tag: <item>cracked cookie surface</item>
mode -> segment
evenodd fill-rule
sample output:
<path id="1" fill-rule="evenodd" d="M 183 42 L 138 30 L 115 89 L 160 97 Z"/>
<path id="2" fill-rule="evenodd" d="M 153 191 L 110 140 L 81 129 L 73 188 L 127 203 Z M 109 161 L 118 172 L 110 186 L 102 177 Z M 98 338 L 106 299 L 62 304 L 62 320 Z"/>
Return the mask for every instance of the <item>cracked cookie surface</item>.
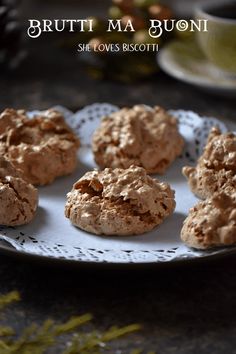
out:
<path id="1" fill-rule="evenodd" d="M 49 110 L 41 113 L 31 119 L 27 115 L 24 111 L 16 111 L 12 109 L 6 109 L 0 116 L 0 156 L 6 156 L 16 168 L 21 170 L 26 181 L 35 185 L 45 185 L 51 183 L 57 177 L 69 174 L 73 172 L 77 164 L 77 150 L 79 146 L 79 140 L 65 122 L 63 117 L 60 113 L 53 110 Z"/>
<path id="2" fill-rule="evenodd" d="M 143 105 L 138 105 L 131 108 L 124 108 L 102 119 L 100 126 L 94 133 L 92 147 L 96 163 L 102 169 L 106 167 L 117 168 L 127 168 L 132 165 L 140 166 L 146 169 L 149 173 L 156 173 L 163 174 L 170 165 L 182 152 L 184 141 L 178 131 L 177 120 L 160 107 L 154 107 L 153 109 Z"/>
<path id="3" fill-rule="evenodd" d="M 32 220 L 35 215 L 38 203 L 38 193 L 36 188 L 32 185 L 28 183 L 21 178 L 21 172 L 17 171 L 12 164 L 8 160 L 3 157 L 0 157 L 0 225 L 11 226 L 15 226 L 22 225 L 28 223 Z"/>
<path id="4" fill-rule="evenodd" d="M 236 243 L 236 193 L 229 195 L 223 192 L 219 192 L 206 200 L 198 203 L 196 206 L 191 209 L 189 215 L 184 222 L 184 224 L 181 233 L 181 239 L 190 247 L 201 249 L 206 249 L 219 246 L 229 246 Z"/>
<path id="5" fill-rule="evenodd" d="M 196 168 L 187 166 L 183 168 L 183 174 L 188 180 L 190 188 L 194 194 L 202 199 L 205 199 L 212 196 L 213 193 L 223 191 L 230 194 L 236 192 L 236 135 L 232 133 L 221 134 L 220 130 L 217 128 L 213 128 L 209 135 L 207 143 L 202 155 L 198 160 Z"/>
<path id="6" fill-rule="evenodd" d="M 79 180 L 74 185 L 72 190 L 67 196 L 67 201 L 65 209 L 65 214 L 71 221 L 74 225 L 88 232 L 100 235 L 118 235 L 116 236 L 141 234 L 150 231 L 156 226 L 162 223 L 164 219 L 174 211 L 175 207 L 174 192 L 167 183 L 162 183 L 148 176 L 146 170 L 140 167 L 132 166 L 127 169 L 114 169 L 106 168 L 103 172 L 96 171 L 88 172 Z"/>

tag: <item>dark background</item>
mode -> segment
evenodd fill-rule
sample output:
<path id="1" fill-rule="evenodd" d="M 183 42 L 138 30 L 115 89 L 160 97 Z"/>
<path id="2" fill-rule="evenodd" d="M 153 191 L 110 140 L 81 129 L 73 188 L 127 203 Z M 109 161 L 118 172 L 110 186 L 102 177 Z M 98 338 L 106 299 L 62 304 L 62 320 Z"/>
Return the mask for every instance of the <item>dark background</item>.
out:
<path id="1" fill-rule="evenodd" d="M 13 290 L 19 290 L 22 296 L 22 302 L 8 309 L 5 318 L 7 323 L 16 327 L 18 333 L 32 322 L 40 323 L 50 316 L 58 321 L 64 320 L 73 315 L 89 312 L 94 314 L 95 320 L 91 328 L 105 329 L 115 324 L 120 326 L 135 322 L 141 323 L 144 327 L 141 332 L 112 345 L 108 353 L 128 353 L 131 348 L 138 347 L 164 354 L 171 353 L 186 354 L 211 353 L 236 353 L 236 278 L 235 273 L 236 265 L 235 256 L 212 261 L 200 262 L 192 265 L 188 263 L 177 266 L 148 269 L 123 267 L 119 269 L 102 268 L 95 266 L 88 270 L 81 267 L 60 267 L 50 264 L 37 264 L 0 255 L 0 284 L 1 294 Z M 110 81 L 95 81 L 86 74 L 80 65 L 75 51 L 62 51 L 57 45 L 54 36 L 46 36 L 36 41 L 25 38 L 24 46 L 27 50 L 27 58 L 16 71 L 2 71 L 0 75 L 1 110 L 7 107 L 31 109 L 43 109 L 59 103 L 73 110 L 94 102 L 109 102 L 120 105 L 132 105 L 138 103 L 144 103 L 152 105 L 159 104 L 167 108 L 179 108 L 193 110 L 201 114 L 212 116 L 222 119 L 231 127 L 235 126 L 236 112 L 235 98 L 217 97 L 195 89 L 172 79 L 161 73 L 146 81 L 128 85 Z M 51 14 L 65 7 L 65 3 L 59 6 L 59 2 L 31 2 L 27 1 L 21 15 L 26 18 L 33 14 L 41 12 Z M 89 5 L 79 6 L 80 17 L 87 11 L 102 11 L 101 2 L 94 1 Z M 52 352 L 59 353 L 60 347 Z"/>
<path id="2" fill-rule="evenodd" d="M 132 348 L 143 348 L 145 354 L 149 350 L 154 350 L 158 353 L 165 354 L 236 353 L 236 296 L 235 269 L 236 263 L 234 257 L 192 265 L 188 264 L 160 269 L 156 268 L 143 270 L 139 269 L 109 269 L 95 268 L 90 271 L 78 268 L 45 266 L 17 261 L 1 256 L 0 270 L 1 274 L 0 284 L 2 293 L 15 289 L 21 290 L 22 302 L 8 309 L 5 317 L 6 323 L 14 326 L 19 334 L 25 326 L 33 322 L 39 324 L 49 317 L 61 322 L 73 315 L 89 312 L 94 315 L 93 324 L 86 330 L 97 329 L 102 331 L 115 324 L 121 326 L 137 322 L 143 325 L 142 331 L 112 344 L 108 353 L 129 353 Z M 62 346 L 58 345 L 52 353 L 60 353 Z"/>

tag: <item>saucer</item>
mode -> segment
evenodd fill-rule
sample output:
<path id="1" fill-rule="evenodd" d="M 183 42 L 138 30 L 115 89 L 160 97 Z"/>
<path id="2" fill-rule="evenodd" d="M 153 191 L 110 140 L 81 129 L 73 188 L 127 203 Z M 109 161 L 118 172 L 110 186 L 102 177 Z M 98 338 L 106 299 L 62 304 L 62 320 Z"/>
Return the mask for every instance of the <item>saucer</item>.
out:
<path id="1" fill-rule="evenodd" d="M 231 76 L 222 71 L 212 64 L 203 54 L 195 41 L 193 39 L 189 40 L 174 40 L 164 47 L 158 54 L 157 58 L 160 68 L 169 75 L 179 80 L 193 85 L 210 92 L 225 95 L 236 95 L 236 76 Z"/>

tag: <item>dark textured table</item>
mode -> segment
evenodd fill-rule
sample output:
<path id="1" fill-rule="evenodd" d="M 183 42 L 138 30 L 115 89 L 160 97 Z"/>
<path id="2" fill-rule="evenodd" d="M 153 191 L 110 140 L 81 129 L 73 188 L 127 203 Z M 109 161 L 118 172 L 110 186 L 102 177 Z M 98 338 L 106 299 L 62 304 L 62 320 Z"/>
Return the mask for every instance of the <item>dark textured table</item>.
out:
<path id="1" fill-rule="evenodd" d="M 95 269 L 75 269 L 39 264 L 33 264 L 1 255 L 0 266 L 0 283 L 1 293 L 17 289 L 22 294 L 22 301 L 7 311 L 5 321 L 15 326 L 18 332 L 33 321 L 39 324 L 49 316 L 58 321 L 64 320 L 72 315 L 90 312 L 94 314 L 95 320 L 93 326 L 102 330 L 114 324 L 121 325 L 137 322 L 143 324 L 143 330 L 139 333 L 113 344 L 109 353 L 127 353 L 135 346 L 163 354 L 172 353 L 184 354 L 215 353 L 236 353 L 236 260 L 233 256 L 217 260 L 168 268 L 140 269 Z M 29 56 L 18 71 L 11 73 L 1 73 L 0 86 L 1 97 L 0 104 L 1 108 L 10 107 L 32 109 L 37 108 L 41 109 L 57 104 L 61 104 L 73 109 L 95 102 L 111 102 L 119 105 L 141 103 L 162 105 L 167 108 L 179 108 L 193 110 L 205 115 L 211 115 L 227 120 L 230 126 L 236 117 L 236 108 L 235 99 L 215 97 L 196 90 L 161 74 L 146 82 L 130 85 L 101 81 L 92 81 L 82 69 L 73 50 L 64 53 L 49 42 L 30 42 L 29 47 Z M 60 353 L 59 345 L 54 352 Z"/>

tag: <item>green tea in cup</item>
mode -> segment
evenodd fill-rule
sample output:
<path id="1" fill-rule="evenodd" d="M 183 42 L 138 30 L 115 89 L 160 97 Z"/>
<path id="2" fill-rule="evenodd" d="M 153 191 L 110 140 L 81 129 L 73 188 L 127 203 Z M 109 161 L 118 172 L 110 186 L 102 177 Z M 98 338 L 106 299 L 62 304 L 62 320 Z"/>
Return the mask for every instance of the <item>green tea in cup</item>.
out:
<path id="1" fill-rule="evenodd" d="M 222 5 L 206 4 L 207 3 L 201 5 L 196 8 L 195 15 L 195 19 L 203 19 L 208 21 L 206 32 L 197 32 L 197 39 L 201 49 L 209 60 L 219 68 L 229 73 L 236 75 L 236 1 L 226 2 L 222 1 Z"/>

